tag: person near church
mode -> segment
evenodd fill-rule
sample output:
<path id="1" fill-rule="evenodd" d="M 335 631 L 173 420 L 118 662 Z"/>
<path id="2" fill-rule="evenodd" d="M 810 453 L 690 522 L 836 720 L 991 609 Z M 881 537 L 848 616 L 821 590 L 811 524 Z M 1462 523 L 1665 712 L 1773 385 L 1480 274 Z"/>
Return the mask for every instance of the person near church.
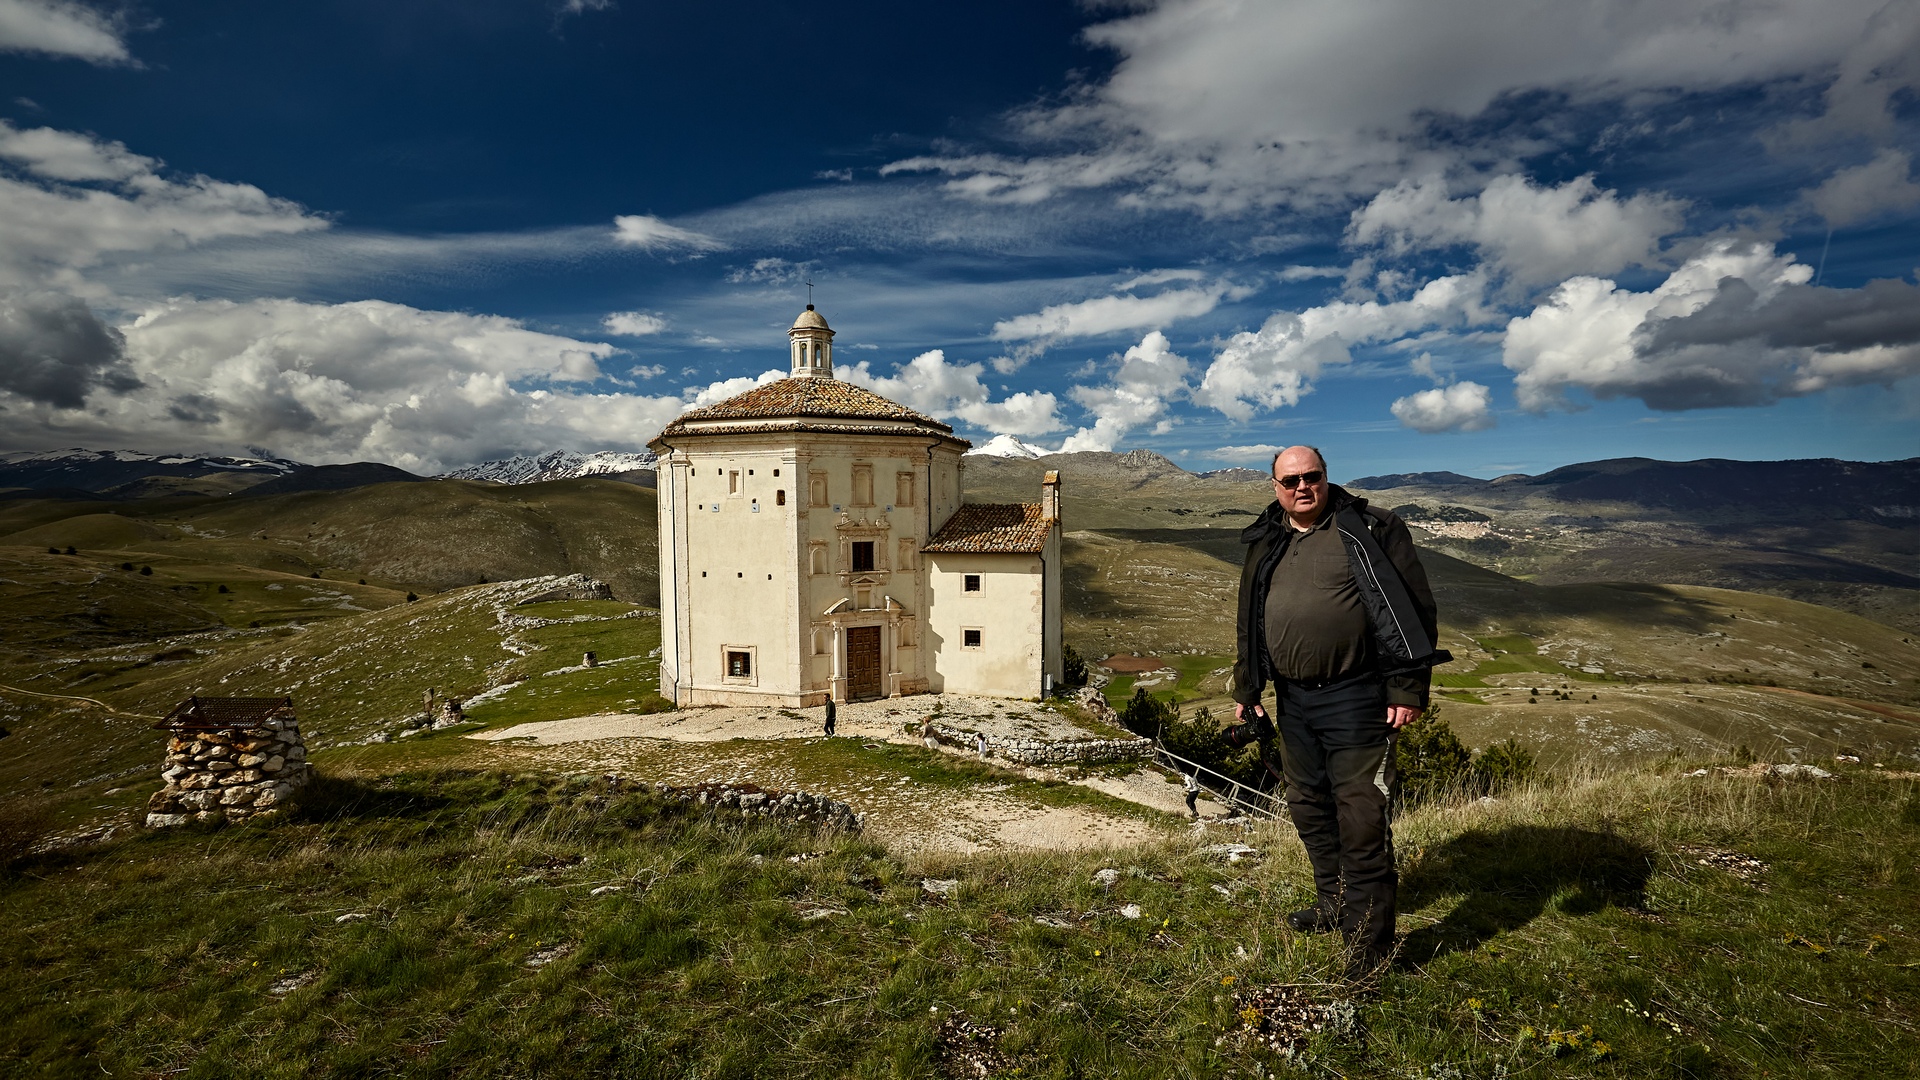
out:
<path id="1" fill-rule="evenodd" d="M 837 716 L 836 705 L 830 698 L 826 703 L 824 717 L 824 733 L 826 737 L 833 737 L 835 733 L 836 718 Z"/>
<path id="2" fill-rule="evenodd" d="M 1191 817 L 1197 821 L 1199 815 L 1197 809 L 1197 800 L 1200 790 L 1195 778 L 1191 773 L 1182 772 L 1182 777 L 1184 785 L 1184 798 Z"/>
<path id="3" fill-rule="evenodd" d="M 1405 522 L 1329 481 L 1325 456 L 1313 446 L 1292 446 L 1275 455 L 1272 468 L 1275 500 L 1240 536 L 1247 548 L 1238 596 L 1237 647 L 1233 689 L 1236 722 L 1225 734 L 1237 746 L 1274 738 L 1275 726 L 1262 706 L 1263 691 L 1273 686 L 1287 805 L 1313 870 L 1317 903 L 1285 917 L 1293 930 L 1311 933 L 1340 931 L 1350 951 L 1349 978 L 1364 979 L 1384 969 L 1393 957 L 1397 883 L 1390 820 L 1396 784 L 1394 738 L 1427 704 L 1431 668 L 1452 658 L 1436 648 L 1437 616 L 1431 589 Z"/>

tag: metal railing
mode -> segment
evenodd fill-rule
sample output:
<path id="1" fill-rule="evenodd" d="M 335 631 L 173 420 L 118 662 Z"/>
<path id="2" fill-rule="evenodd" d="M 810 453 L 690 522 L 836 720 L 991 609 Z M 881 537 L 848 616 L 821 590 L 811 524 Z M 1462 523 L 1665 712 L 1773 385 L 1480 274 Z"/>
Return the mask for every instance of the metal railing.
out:
<path id="1" fill-rule="evenodd" d="M 1199 784 L 1217 796 L 1224 796 L 1228 806 L 1267 820 L 1278 820 L 1282 810 L 1280 800 L 1273 794 L 1241 783 L 1216 771 L 1173 753 L 1155 739 L 1153 753 L 1154 761 L 1177 772 L 1193 776 Z"/>

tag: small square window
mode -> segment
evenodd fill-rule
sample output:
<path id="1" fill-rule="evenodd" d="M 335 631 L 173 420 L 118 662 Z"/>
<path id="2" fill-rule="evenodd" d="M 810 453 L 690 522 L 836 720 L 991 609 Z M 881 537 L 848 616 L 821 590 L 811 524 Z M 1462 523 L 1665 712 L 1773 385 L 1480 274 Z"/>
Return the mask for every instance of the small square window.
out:
<path id="1" fill-rule="evenodd" d="M 750 678 L 752 674 L 752 661 L 750 652 L 740 651 L 727 651 L 727 677 L 732 678 Z"/>
<path id="2" fill-rule="evenodd" d="M 780 470 L 776 468 L 773 471 L 772 475 L 777 478 L 781 475 Z"/>
<path id="3" fill-rule="evenodd" d="M 978 629 L 963 629 L 963 648 L 980 648 L 982 644 L 982 631 Z"/>
<path id="4" fill-rule="evenodd" d="M 981 576 L 977 574 L 966 574 L 963 580 L 963 591 L 969 593 L 977 593 L 981 591 Z"/>

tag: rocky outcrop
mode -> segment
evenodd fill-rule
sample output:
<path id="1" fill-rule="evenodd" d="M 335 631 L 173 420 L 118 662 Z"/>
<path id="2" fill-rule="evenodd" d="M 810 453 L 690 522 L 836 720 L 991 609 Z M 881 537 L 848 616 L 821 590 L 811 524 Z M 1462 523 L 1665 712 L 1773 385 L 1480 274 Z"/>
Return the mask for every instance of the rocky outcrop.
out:
<path id="1" fill-rule="evenodd" d="M 181 732 L 170 735 L 163 773 L 166 785 L 150 798 L 146 826 L 155 829 L 193 822 L 236 821 L 278 809 L 311 776 L 297 719 L 263 719 L 261 726 L 223 731 Z"/>

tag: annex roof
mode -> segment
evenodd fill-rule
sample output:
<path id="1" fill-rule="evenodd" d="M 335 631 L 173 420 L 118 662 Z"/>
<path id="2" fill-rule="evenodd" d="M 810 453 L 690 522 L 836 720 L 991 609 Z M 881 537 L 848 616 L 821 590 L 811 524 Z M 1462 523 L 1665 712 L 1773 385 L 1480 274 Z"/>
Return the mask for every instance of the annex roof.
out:
<path id="1" fill-rule="evenodd" d="M 856 385 L 832 378 L 787 378 L 767 383 L 710 406 L 686 412 L 663 428 L 662 437 L 691 433 L 714 425 L 709 422 L 730 421 L 809 420 L 859 420 L 903 422 L 951 437 L 953 427 Z"/>
<path id="2" fill-rule="evenodd" d="M 1041 504 L 963 504 L 922 549 L 926 553 L 1036 553 L 1044 550 L 1053 523 L 1044 517 Z"/>
<path id="3" fill-rule="evenodd" d="M 158 726 L 179 730 L 220 730 L 256 727 L 273 718 L 292 719 L 293 713 L 291 697 L 209 697 L 193 696 L 179 703 Z"/>

